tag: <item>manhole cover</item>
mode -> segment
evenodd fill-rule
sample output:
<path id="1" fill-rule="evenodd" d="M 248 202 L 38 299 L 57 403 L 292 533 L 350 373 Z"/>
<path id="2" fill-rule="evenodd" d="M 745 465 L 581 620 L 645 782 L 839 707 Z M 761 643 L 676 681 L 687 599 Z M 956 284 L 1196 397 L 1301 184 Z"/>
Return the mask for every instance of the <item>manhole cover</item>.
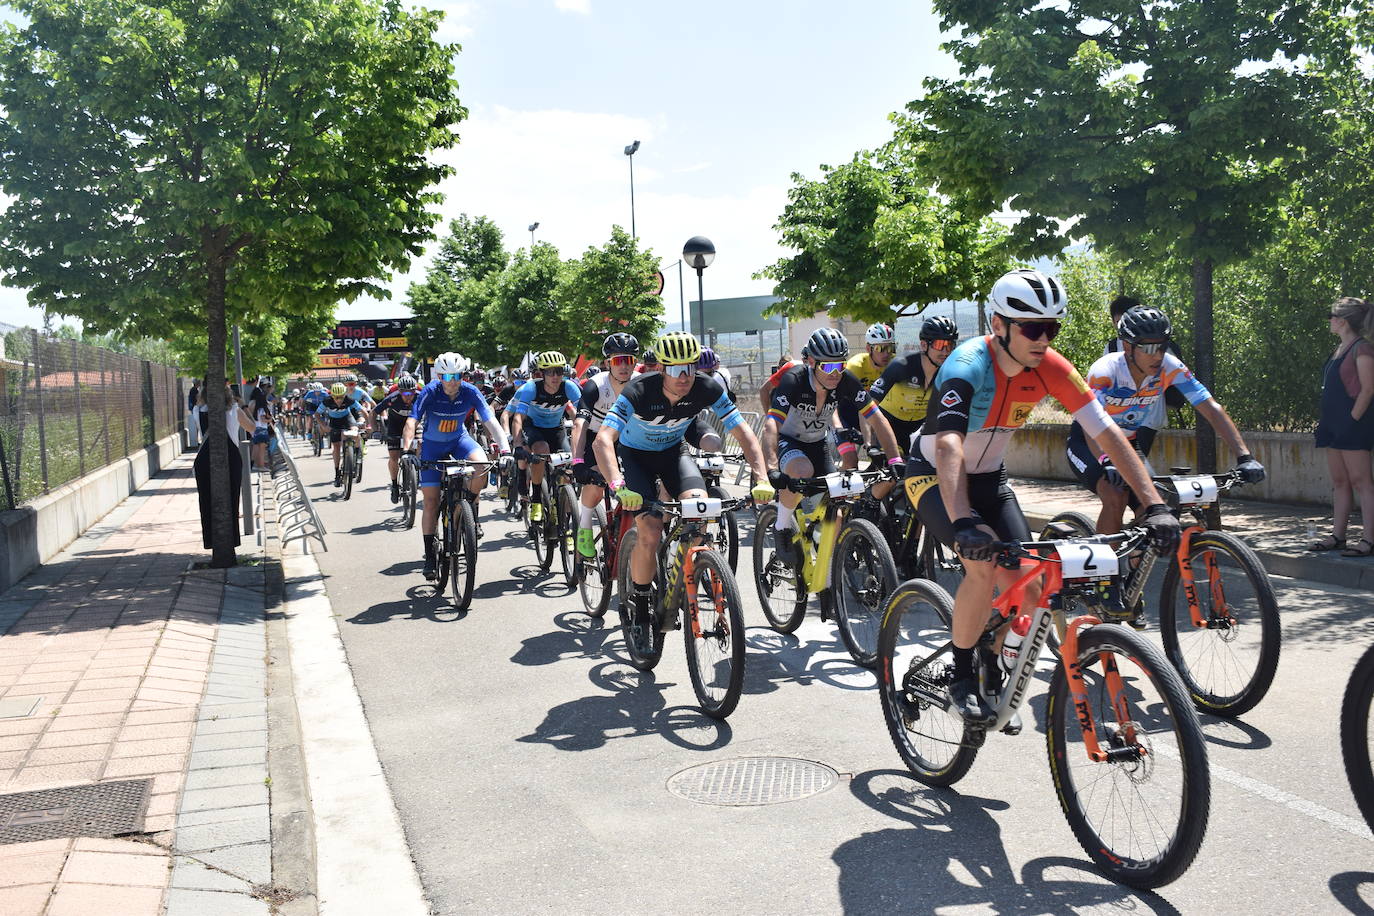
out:
<path id="1" fill-rule="evenodd" d="M 67 837 L 108 837 L 142 832 L 143 819 L 148 803 L 149 779 L 109 782 L 0 796 L 0 845 Z"/>
<path id="2" fill-rule="evenodd" d="M 672 793 L 693 802 L 724 806 L 750 806 L 774 804 L 798 800 L 826 791 L 838 783 L 839 775 L 834 769 L 813 761 L 783 757 L 749 757 L 703 764 L 683 770 L 669 779 L 667 786 Z"/>

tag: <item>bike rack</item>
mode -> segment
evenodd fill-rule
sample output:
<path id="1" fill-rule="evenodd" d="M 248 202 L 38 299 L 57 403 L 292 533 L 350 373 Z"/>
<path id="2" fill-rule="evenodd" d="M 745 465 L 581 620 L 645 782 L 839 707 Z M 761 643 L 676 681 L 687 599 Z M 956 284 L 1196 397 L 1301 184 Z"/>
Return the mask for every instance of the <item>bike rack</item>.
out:
<path id="1" fill-rule="evenodd" d="M 327 552 L 326 529 L 315 510 L 301 482 L 297 467 L 291 454 L 289 443 L 279 439 L 275 455 L 276 466 L 284 473 L 274 473 L 273 478 L 276 489 L 278 525 L 283 546 L 295 538 L 308 542 L 310 538 L 318 539 L 321 548 Z"/>

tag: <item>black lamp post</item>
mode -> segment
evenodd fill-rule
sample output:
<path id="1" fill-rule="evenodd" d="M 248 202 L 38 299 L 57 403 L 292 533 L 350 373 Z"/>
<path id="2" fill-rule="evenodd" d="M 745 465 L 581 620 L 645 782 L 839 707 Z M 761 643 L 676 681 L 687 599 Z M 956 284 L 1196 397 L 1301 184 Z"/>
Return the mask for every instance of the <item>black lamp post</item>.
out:
<path id="1" fill-rule="evenodd" d="M 539 227 L 540 223 L 537 220 L 528 226 L 528 230 L 531 235 L 531 249 L 534 244 L 534 236 L 535 230 Z"/>
<path id="2" fill-rule="evenodd" d="M 702 276 L 705 268 L 713 262 L 716 252 L 714 245 L 709 239 L 701 236 L 691 237 L 685 244 L 683 251 L 683 261 L 697 272 L 699 287 L 699 295 L 698 318 L 700 330 L 698 339 L 704 339 L 705 328 L 704 319 L 704 297 Z"/>
<path id="3" fill-rule="evenodd" d="M 629 158 L 630 172 L 631 215 L 632 231 L 632 237 L 637 238 L 635 219 L 634 186 L 633 175 L 633 156 L 639 149 L 641 144 L 639 140 L 635 140 L 632 144 L 625 146 L 623 152 Z"/>

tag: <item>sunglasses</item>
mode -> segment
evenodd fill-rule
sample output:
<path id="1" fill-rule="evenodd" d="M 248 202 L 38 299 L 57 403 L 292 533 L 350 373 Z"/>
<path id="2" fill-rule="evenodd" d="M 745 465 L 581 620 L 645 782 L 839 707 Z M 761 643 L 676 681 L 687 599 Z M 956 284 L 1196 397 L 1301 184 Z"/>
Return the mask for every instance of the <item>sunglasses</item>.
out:
<path id="1" fill-rule="evenodd" d="M 1328 317 L 1333 319 L 1338 318 L 1343 318 L 1344 316 L 1340 314 L 1336 313 L 1330 313 Z"/>
<path id="2" fill-rule="evenodd" d="M 617 366 L 633 366 L 637 360 L 633 355 L 623 354 L 618 354 L 609 358 L 609 365 L 614 367 Z"/>
<path id="3" fill-rule="evenodd" d="M 954 347 L 956 342 L 949 340 L 935 340 L 927 342 L 929 350 L 937 352 L 950 352 Z"/>
<path id="4" fill-rule="evenodd" d="M 694 364 L 666 364 L 662 367 L 665 374 L 671 377 L 680 378 L 694 375 L 697 371 L 697 366 Z"/>
<path id="5" fill-rule="evenodd" d="M 827 374 L 834 373 L 844 369 L 846 363 L 842 361 L 824 362 L 818 362 L 817 365 L 820 371 Z"/>
<path id="6" fill-rule="evenodd" d="M 561 368 L 549 368 L 543 370 L 542 375 L 553 375 L 560 376 L 564 374 L 564 370 Z"/>
<path id="7" fill-rule="evenodd" d="M 1043 338 L 1050 342 L 1056 337 L 1060 329 L 1060 324 L 1056 321 L 1036 321 L 1009 319 L 1024 337 L 1032 341 L 1037 341 Z"/>
<path id="8" fill-rule="evenodd" d="M 1167 346 L 1167 342 L 1141 342 L 1133 345 L 1135 349 L 1146 354 L 1153 355 L 1162 352 Z"/>
<path id="9" fill-rule="evenodd" d="M 878 353 L 895 354 L 895 345 L 877 345 L 872 347 L 873 353 Z"/>
<path id="10" fill-rule="evenodd" d="M 443 373 L 438 375 L 441 381 L 462 381 L 462 373 Z"/>

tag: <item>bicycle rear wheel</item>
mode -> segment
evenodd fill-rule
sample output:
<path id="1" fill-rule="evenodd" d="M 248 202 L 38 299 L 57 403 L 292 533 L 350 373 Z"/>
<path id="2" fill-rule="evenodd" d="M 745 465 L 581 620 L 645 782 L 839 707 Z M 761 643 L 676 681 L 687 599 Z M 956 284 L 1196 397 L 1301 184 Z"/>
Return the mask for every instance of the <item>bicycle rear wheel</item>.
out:
<path id="1" fill-rule="evenodd" d="M 1085 514 L 1073 511 L 1067 511 L 1058 514 L 1051 519 L 1042 530 L 1039 536 L 1039 540 L 1053 540 L 1068 537 L 1092 536 L 1096 533 L 1095 524 Z"/>
<path id="2" fill-rule="evenodd" d="M 417 483 L 415 470 L 409 462 L 403 462 L 401 470 L 402 522 L 404 529 L 411 529 L 415 522 L 417 511 Z"/>
<path id="3" fill-rule="evenodd" d="M 953 611 L 953 600 L 937 584 L 925 579 L 913 579 L 900 584 L 887 603 L 878 644 L 878 678 L 883 711 L 892 741 L 903 761 L 919 781 L 934 786 L 951 786 L 967 773 L 977 754 L 978 747 L 958 712 L 951 709 L 946 692 L 952 679 L 950 627 Z"/>
<path id="4" fill-rule="evenodd" d="M 575 572 L 576 568 L 576 540 L 579 503 L 571 486 L 564 484 L 558 488 L 556 529 L 558 536 L 558 549 L 565 582 L 570 588 L 576 584 Z"/>
<path id="5" fill-rule="evenodd" d="M 445 495 L 439 509 L 439 526 L 436 532 L 437 536 L 435 545 L 437 574 L 436 587 L 436 596 L 443 596 L 452 569 L 451 557 L 453 552 L 456 527 L 452 506 L 449 502 L 449 496 Z"/>
<path id="6" fill-rule="evenodd" d="M 460 498 L 456 515 L 457 529 L 454 533 L 452 553 L 450 557 L 451 570 L 450 577 L 451 592 L 457 609 L 464 610 L 471 604 L 477 563 L 476 524 L 472 507 L 466 498 Z"/>
<path id="7" fill-rule="evenodd" d="M 898 585 L 897 573 L 890 549 L 873 523 L 865 520 L 852 518 L 845 522 L 838 535 L 832 564 L 831 585 L 839 630 L 843 642 L 857 664 L 869 668 L 876 666 L 878 637 L 887 600 Z"/>
<path id="8" fill-rule="evenodd" d="M 739 546 L 739 526 L 736 512 L 732 510 L 724 513 L 715 532 L 715 548 L 727 562 L 732 573 L 737 573 Z M 730 495 L 720 486 L 708 486 L 708 494 L 712 497 L 729 501 Z"/>
<path id="9" fill-rule="evenodd" d="M 1343 761 L 1350 785 L 1357 804 L 1367 823 L 1374 829 L 1374 767 L 1371 763 L 1371 738 L 1374 734 L 1370 721 L 1374 714 L 1374 647 L 1370 647 L 1357 663 L 1346 690 L 1341 708 L 1340 729 Z"/>
<path id="10" fill-rule="evenodd" d="M 687 620 L 684 630 L 689 677 L 703 712 L 712 718 L 725 719 L 735 708 L 742 692 L 745 663 L 745 640 L 741 598 L 736 581 L 724 558 L 714 550 L 698 550 L 694 556 L 692 581 L 687 585 L 695 595 L 696 621 Z M 690 619 L 690 600 L 685 589 L 683 601 Z"/>
<path id="11" fill-rule="evenodd" d="M 594 618 L 602 618 L 607 611 L 613 590 L 614 580 L 608 557 L 607 521 L 603 505 L 597 505 L 594 510 L 594 529 L 595 556 L 591 558 L 582 558 L 578 586 L 583 603 L 588 615 Z"/>
<path id="12" fill-rule="evenodd" d="M 1195 858 L 1206 831 L 1210 802 L 1210 778 L 1207 751 L 1197 716 L 1180 679 L 1153 645 L 1121 625 L 1107 624 L 1079 630 L 1078 660 L 1090 709 L 1091 727 L 1108 759 L 1100 762 L 1089 759 L 1080 715 L 1071 698 L 1064 664 L 1056 667 L 1049 692 L 1047 744 L 1054 786 L 1067 820 L 1083 848 L 1106 875 L 1132 887 L 1148 889 L 1168 884 L 1183 874 Z"/>
<path id="13" fill-rule="evenodd" d="M 356 482 L 361 483 L 364 461 L 364 451 L 361 444 L 356 448 L 355 463 L 355 468 L 354 473 Z"/>
<path id="14" fill-rule="evenodd" d="M 638 640 L 632 630 L 633 620 L 632 598 L 633 586 L 630 569 L 630 556 L 637 538 L 637 531 L 631 527 L 621 540 L 618 551 L 618 574 L 619 614 L 629 663 L 638 670 L 647 671 L 655 667 L 661 658 L 664 636 L 650 620 L 643 622 L 648 632 L 642 632 Z M 650 607 L 656 607 L 661 595 L 661 574 L 652 585 Z"/>
<path id="15" fill-rule="evenodd" d="M 785 564 L 776 557 L 774 524 L 778 507 L 771 504 L 760 511 L 756 520 L 752 548 L 755 583 L 761 607 L 771 627 L 779 632 L 790 633 L 796 630 L 804 617 L 808 598 L 808 594 L 800 569 Z"/>
<path id="16" fill-rule="evenodd" d="M 354 480 L 354 466 L 355 460 L 352 449 L 344 445 L 341 463 L 341 469 L 343 489 L 343 499 L 348 501 L 351 497 Z"/>
<path id="17" fill-rule="evenodd" d="M 1165 653 L 1178 672 L 1200 710 L 1227 717 L 1239 716 L 1259 703 L 1271 685 L 1277 669 L 1281 639 L 1279 611 L 1270 580 L 1257 556 L 1244 542 L 1224 531 L 1204 531 L 1193 535 L 1188 558 L 1205 628 L 1195 628 L 1177 561 L 1170 564 L 1164 575 L 1160 600 L 1160 630 Z"/>

